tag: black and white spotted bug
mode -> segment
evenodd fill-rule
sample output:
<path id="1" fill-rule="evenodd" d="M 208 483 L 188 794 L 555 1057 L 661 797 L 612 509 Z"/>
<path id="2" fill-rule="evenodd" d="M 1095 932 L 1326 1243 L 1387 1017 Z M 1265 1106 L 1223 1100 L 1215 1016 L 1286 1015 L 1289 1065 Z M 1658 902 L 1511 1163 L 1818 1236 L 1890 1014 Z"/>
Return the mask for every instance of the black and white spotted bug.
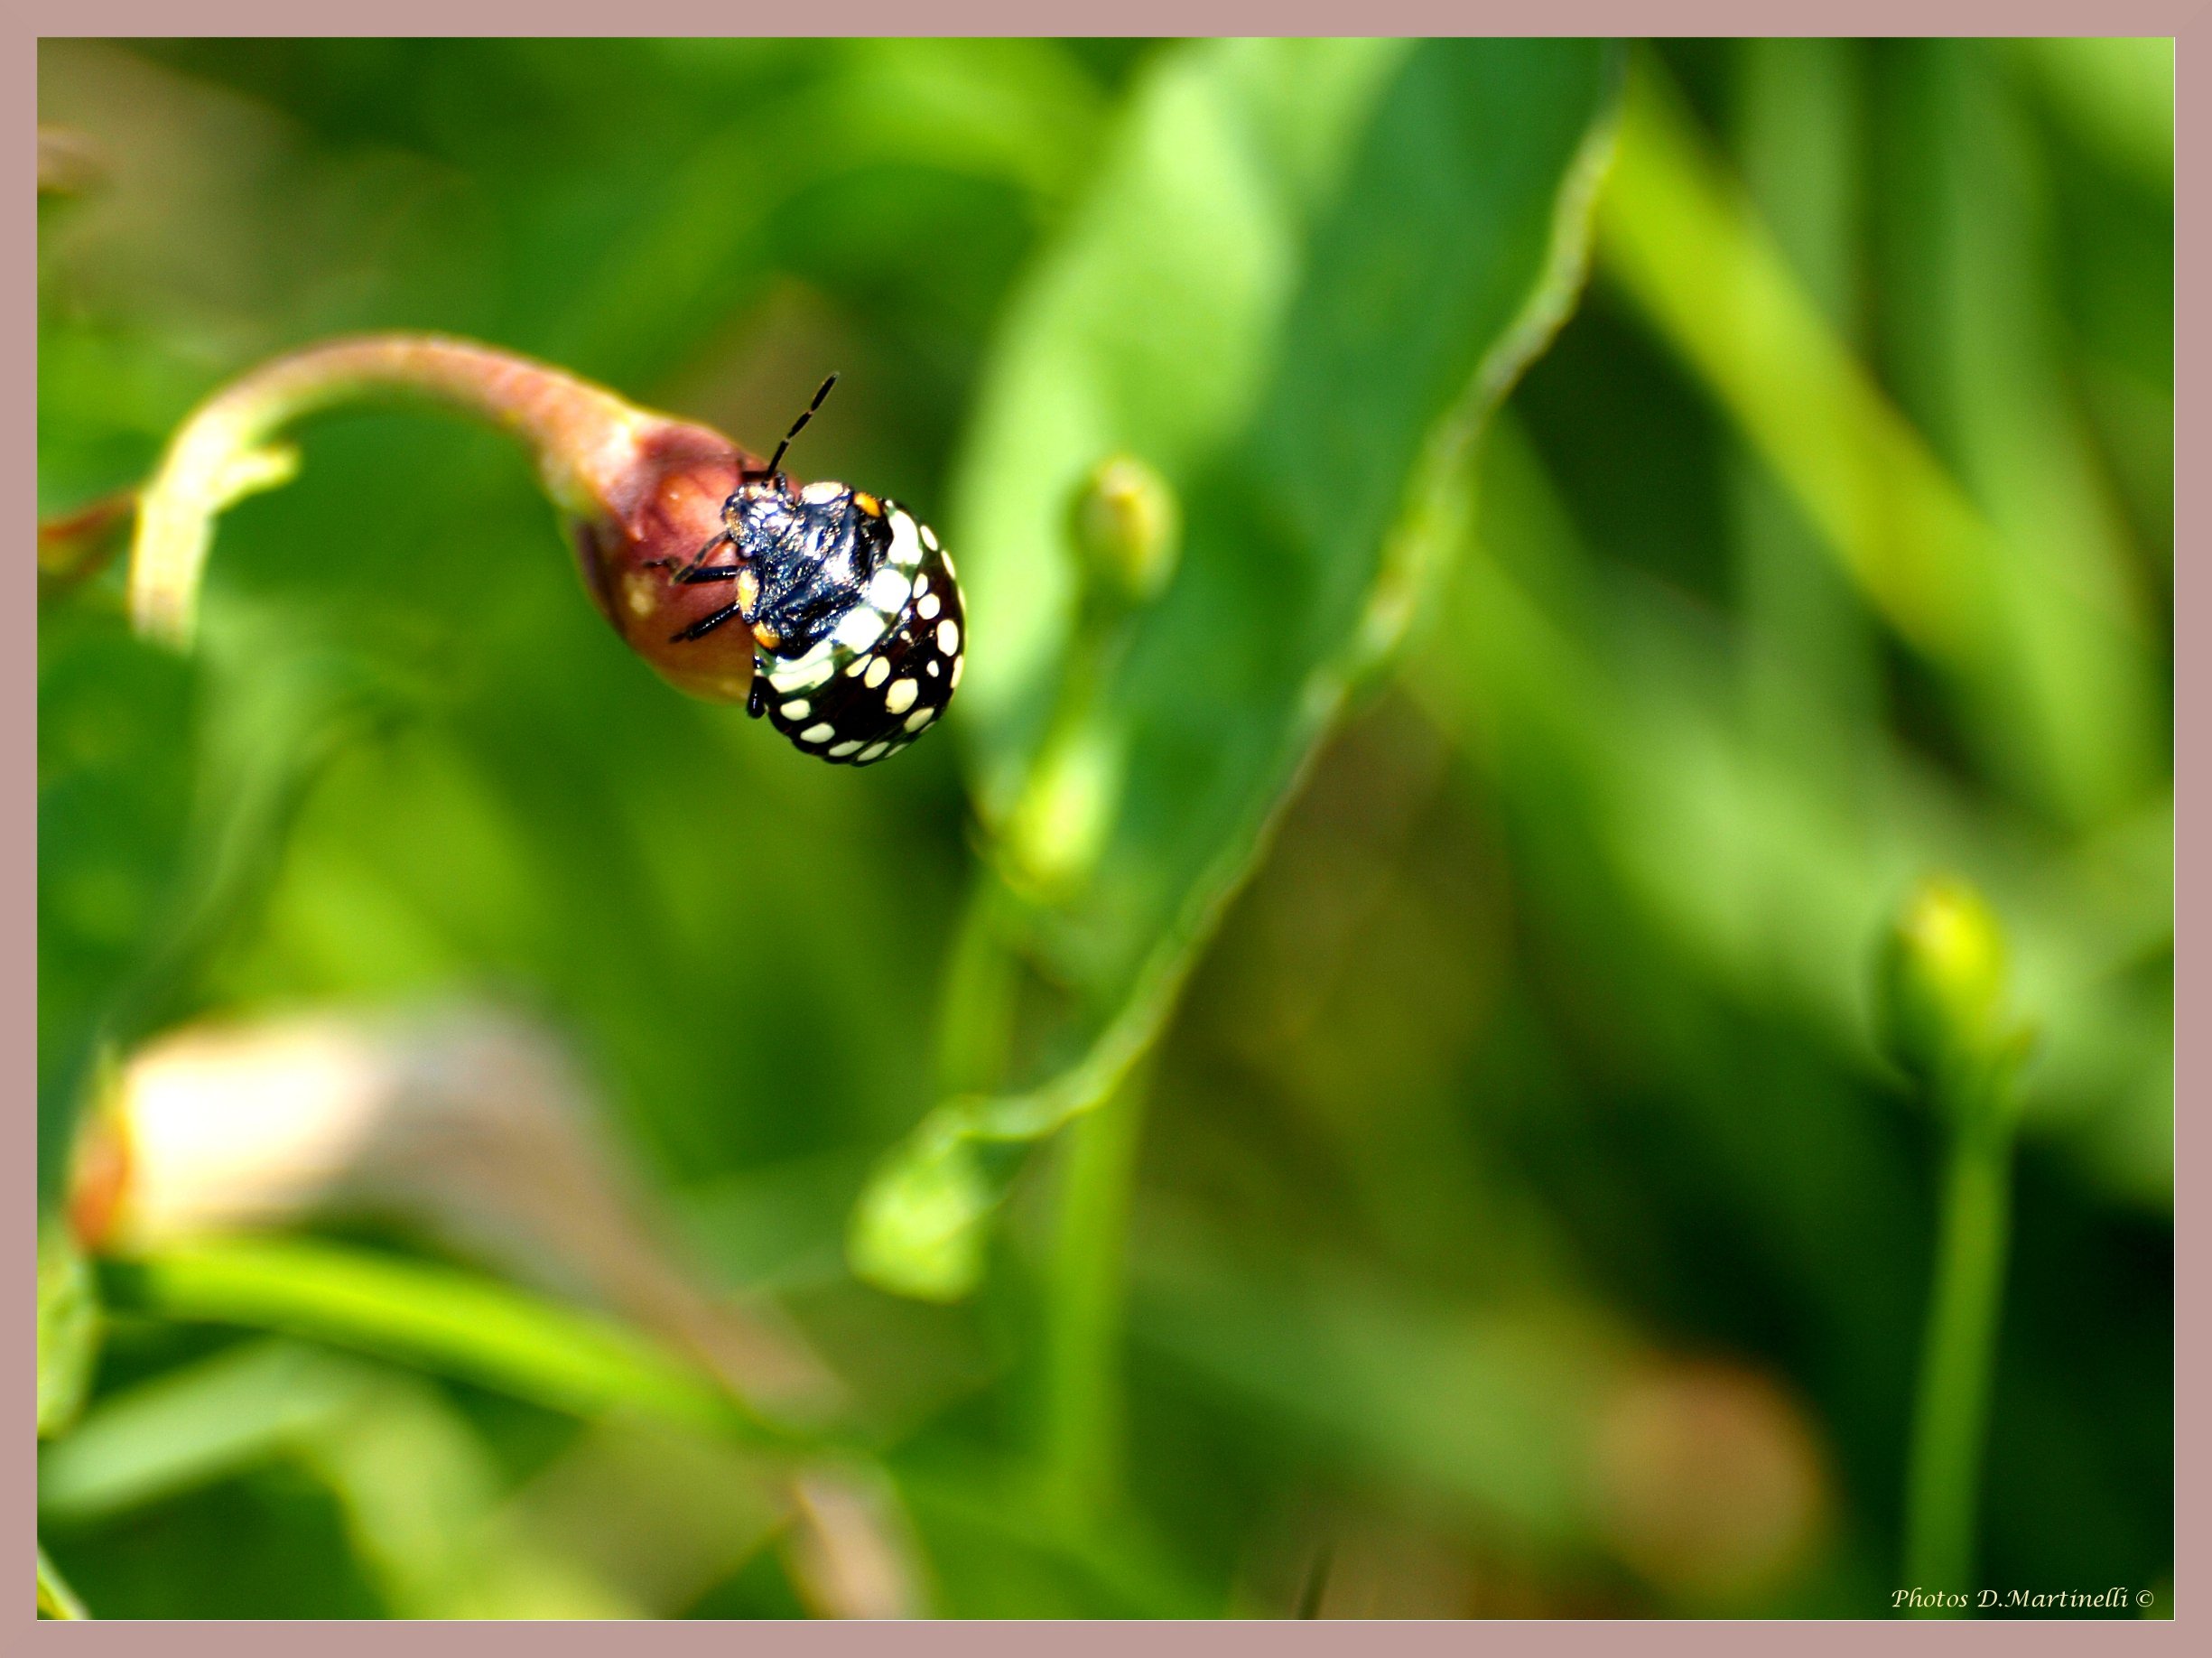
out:
<path id="1" fill-rule="evenodd" d="M 735 619 L 751 629 L 757 651 L 748 713 L 763 714 L 802 750 L 834 763 L 870 765 L 908 746 L 942 714 L 962 676 L 966 615 L 953 564 L 932 531 L 899 505 L 835 482 L 813 482 L 795 490 L 779 465 L 790 444 L 824 400 L 838 377 L 831 375 L 785 435 L 764 471 L 747 474 L 722 506 L 723 530 L 670 579 L 683 585 L 729 581 L 733 601 L 674 636 L 673 642 L 697 638 Z M 727 545 L 731 562 L 709 562 Z"/>

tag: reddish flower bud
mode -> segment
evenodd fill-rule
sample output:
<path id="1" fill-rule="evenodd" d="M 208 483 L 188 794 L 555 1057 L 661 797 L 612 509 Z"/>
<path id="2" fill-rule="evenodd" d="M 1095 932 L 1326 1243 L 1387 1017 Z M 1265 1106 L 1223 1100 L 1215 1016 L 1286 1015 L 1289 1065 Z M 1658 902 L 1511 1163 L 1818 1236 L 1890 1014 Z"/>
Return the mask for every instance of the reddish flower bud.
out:
<path id="1" fill-rule="evenodd" d="M 633 466 L 614 479 L 601 510 L 578 517 L 573 529 L 586 589 L 621 637 L 674 686 L 705 699 L 744 702 L 754 675 L 755 640 L 743 626 L 723 627 L 695 639 L 679 640 L 674 636 L 729 603 L 729 590 L 720 584 L 680 586 L 670 580 L 672 569 L 692 561 L 722 529 L 721 508 L 746 468 L 759 469 L 760 460 L 704 426 L 660 422 L 638 440 Z"/>

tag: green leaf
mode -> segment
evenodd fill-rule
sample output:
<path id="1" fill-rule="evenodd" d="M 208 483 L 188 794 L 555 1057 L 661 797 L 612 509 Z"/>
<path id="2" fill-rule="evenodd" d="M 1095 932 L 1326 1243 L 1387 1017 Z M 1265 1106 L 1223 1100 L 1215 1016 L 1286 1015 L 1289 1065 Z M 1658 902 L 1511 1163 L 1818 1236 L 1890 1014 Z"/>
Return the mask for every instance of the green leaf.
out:
<path id="1" fill-rule="evenodd" d="M 37 1551 L 37 1612 L 40 1616 L 58 1620 L 82 1620 L 90 1616 L 82 1603 L 47 1557 L 42 1546 Z"/>
<path id="2" fill-rule="evenodd" d="M 104 1397 L 74 1433 L 40 1455 L 38 1503 L 42 1517 L 59 1525 L 79 1526 L 131 1511 L 228 1476 L 281 1453 L 309 1432 L 351 1411 L 377 1378 L 370 1367 L 297 1344 L 265 1340 L 246 1343 Z"/>
<path id="3" fill-rule="evenodd" d="M 383 1366 L 280 1339 L 242 1343 L 104 1398 L 78 1431 L 41 1456 L 39 1515 L 55 1526 L 81 1530 L 286 1458 L 327 1486 L 341 1506 L 353 1548 L 396 1615 L 405 1616 L 601 1616 L 635 1615 L 581 1562 L 554 1560 L 542 1541 L 520 1535 L 502 1506 L 502 1482 L 489 1450 L 464 1416 L 435 1386 Z"/>
<path id="4" fill-rule="evenodd" d="M 100 1309 L 90 1271 L 60 1222 L 50 1219 L 41 1225 L 37 1252 L 37 1434 L 44 1439 L 66 1429 L 80 1411 L 98 1352 L 101 1331 Z"/>
<path id="5" fill-rule="evenodd" d="M 1228 42 L 1165 53 L 1134 97 L 1089 200 L 1011 309 L 959 476 L 955 542 L 976 641 L 962 715 L 985 823 L 1014 839 L 1000 863 L 1018 891 L 1014 932 L 1047 978 L 1070 991 L 1043 1081 L 1025 1094 L 949 1102 L 883 1171 L 855 1218 L 855 1266 L 884 1286 L 943 1297 L 966 1289 L 982 1257 L 945 1234 L 946 1205 L 915 1203 L 915 1193 L 958 1194 L 977 1220 L 964 1142 L 1035 1139 L 1102 1099 L 1159 1033 L 1197 950 L 1261 852 L 1270 823 L 1352 689 L 1397 643 L 1468 508 L 1466 460 L 1482 416 L 1564 314 L 1578 283 L 1589 200 L 1606 152 L 1613 58 L 1599 42 Z M 1104 460 L 1129 455 L 1156 474 L 1183 529 L 1173 578 L 1155 603 L 1129 614 L 1083 592 L 1074 498 Z"/>

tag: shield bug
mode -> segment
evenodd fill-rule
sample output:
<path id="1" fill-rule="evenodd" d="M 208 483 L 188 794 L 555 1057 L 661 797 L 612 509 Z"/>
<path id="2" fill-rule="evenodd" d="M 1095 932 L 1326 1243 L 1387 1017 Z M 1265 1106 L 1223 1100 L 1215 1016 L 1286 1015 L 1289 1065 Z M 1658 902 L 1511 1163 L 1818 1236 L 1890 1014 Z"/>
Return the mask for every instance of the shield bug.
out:
<path id="1" fill-rule="evenodd" d="M 734 620 L 751 630 L 756 665 L 748 712 L 764 715 L 802 750 L 834 763 L 870 765 L 905 748 L 942 714 L 961 678 L 966 644 L 964 607 L 953 567 L 933 530 L 897 502 L 828 480 L 795 488 L 780 462 L 837 382 L 832 373 L 787 432 L 764 470 L 746 472 L 721 508 L 723 529 L 669 579 L 683 585 L 729 582 L 731 601 L 673 637 L 672 643 L 694 639 Z"/>

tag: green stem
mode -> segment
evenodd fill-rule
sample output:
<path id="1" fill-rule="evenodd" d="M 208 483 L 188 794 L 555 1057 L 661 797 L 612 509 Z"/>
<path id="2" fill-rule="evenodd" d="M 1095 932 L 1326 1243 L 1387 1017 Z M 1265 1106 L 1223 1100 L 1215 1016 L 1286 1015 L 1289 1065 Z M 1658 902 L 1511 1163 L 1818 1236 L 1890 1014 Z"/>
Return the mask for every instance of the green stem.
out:
<path id="1" fill-rule="evenodd" d="M 628 1326 L 450 1268 L 300 1238 L 237 1238 L 176 1244 L 145 1256 L 106 1263 L 103 1281 L 111 1304 L 181 1321 L 218 1323 L 286 1334 L 478 1383 L 550 1409 L 588 1417 L 626 1408 L 752 1443 L 795 1448 L 813 1440 L 757 1417 L 703 1373 Z"/>
<path id="2" fill-rule="evenodd" d="M 938 1015 L 936 1047 L 937 1085 L 941 1096 L 988 1092 L 1001 1085 L 1008 1059 L 1021 965 L 1007 937 L 1012 898 L 990 864 L 978 864 L 947 964 L 944 990 Z"/>
<path id="3" fill-rule="evenodd" d="M 1118 1479 L 1120 1425 L 1120 1353 L 1121 1345 L 1129 1212 L 1148 1081 L 1141 1070 L 1068 1128 L 1046 1312 L 1040 1473 L 1044 1507 L 1074 1535 L 1089 1531 L 1111 1505 Z"/>
<path id="4" fill-rule="evenodd" d="M 2009 1238 L 2011 1136 L 2008 1119 L 1994 1102 L 1957 1112 L 1944 1196 L 1908 1474 L 1905 1561 L 1907 1584 L 1925 1590 L 1972 1594 L 1977 1504 Z M 1932 1607 L 1919 1616 L 1953 1616 Z"/>

